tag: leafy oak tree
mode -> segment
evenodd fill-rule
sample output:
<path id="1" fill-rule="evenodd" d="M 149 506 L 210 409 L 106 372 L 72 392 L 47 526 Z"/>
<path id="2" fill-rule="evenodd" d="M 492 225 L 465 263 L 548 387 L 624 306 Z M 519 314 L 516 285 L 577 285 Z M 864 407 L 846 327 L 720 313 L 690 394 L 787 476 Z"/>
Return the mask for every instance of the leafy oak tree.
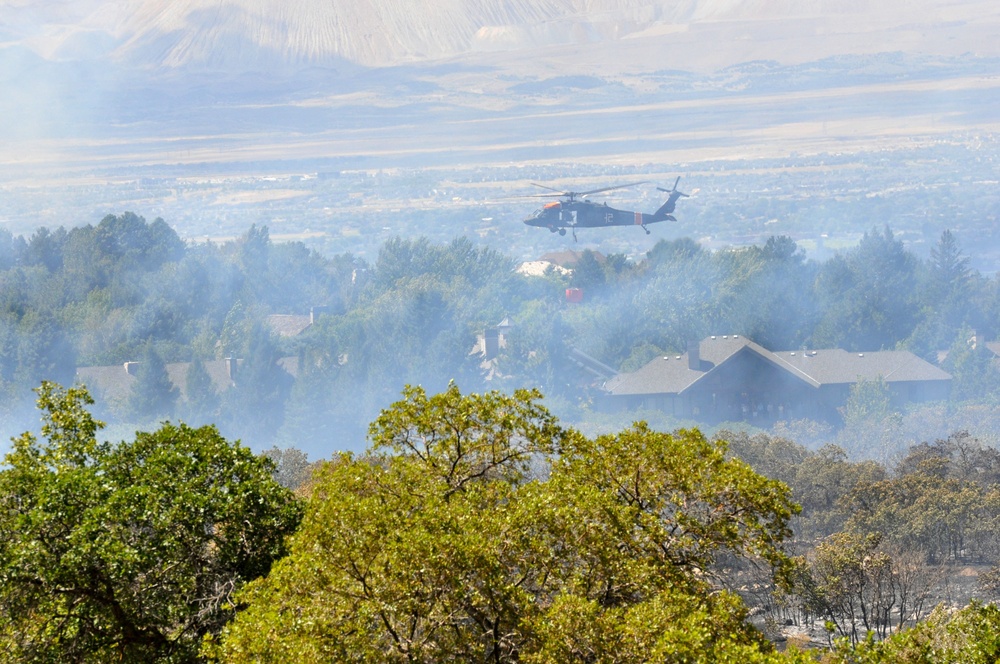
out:
<path id="1" fill-rule="evenodd" d="M 795 509 L 783 484 L 759 476 L 741 461 L 726 458 L 725 444 L 709 442 L 697 431 L 658 433 L 639 423 L 622 433 L 590 439 L 561 426 L 539 402 L 537 390 L 463 395 L 454 385 L 434 397 L 412 386 L 369 427 L 372 447 L 364 458 L 343 454 L 319 471 L 303 525 L 292 541 L 290 555 L 241 595 L 248 606 L 209 649 L 224 662 L 522 662 L 773 661 L 771 646 L 747 621 L 742 600 L 712 582 L 719 556 L 754 558 L 781 575 L 790 563 L 780 547 Z"/>
<path id="2" fill-rule="evenodd" d="M 285 553 L 284 539 L 299 523 L 300 508 L 291 493 L 272 480 L 270 462 L 224 440 L 213 427 L 192 428 L 167 423 L 153 433 L 138 433 L 134 441 L 112 444 L 98 441 L 97 432 L 103 425 L 86 410 L 93 401 L 83 387 L 64 389 L 50 382 L 38 388 L 43 440 L 28 432 L 15 439 L 0 473 L 0 652 L 6 662 L 195 662 L 204 636 L 217 633 L 236 610 L 232 595 L 248 581 L 267 573 L 273 561 Z"/>

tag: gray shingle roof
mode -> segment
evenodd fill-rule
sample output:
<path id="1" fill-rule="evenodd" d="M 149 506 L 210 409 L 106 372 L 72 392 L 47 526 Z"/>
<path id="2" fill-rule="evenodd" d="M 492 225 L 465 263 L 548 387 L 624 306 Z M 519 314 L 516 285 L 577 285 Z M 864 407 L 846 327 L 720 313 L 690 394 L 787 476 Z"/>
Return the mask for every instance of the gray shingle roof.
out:
<path id="1" fill-rule="evenodd" d="M 872 380 L 880 376 L 888 382 L 951 380 L 949 374 L 907 351 L 881 351 L 866 353 L 853 353 L 840 349 L 830 349 L 810 351 L 770 351 L 750 340 L 738 335 L 708 337 L 699 343 L 700 366 L 696 369 L 689 368 L 689 354 L 685 353 L 658 357 L 634 372 L 618 375 L 606 381 L 604 389 L 613 395 L 680 394 L 741 352 L 751 352 L 796 377 L 812 387 L 834 384 L 852 384 L 861 379 Z"/>
<path id="2" fill-rule="evenodd" d="M 85 384 L 90 390 L 100 394 L 105 398 L 114 401 L 126 398 L 129 393 L 136 378 L 127 372 L 123 364 L 105 366 L 78 367 L 76 371 L 76 381 Z M 233 385 L 227 360 L 207 360 L 203 363 L 217 393 L 223 393 Z M 181 397 L 185 396 L 188 370 L 190 366 L 189 361 L 179 363 L 167 363 L 165 367 L 170 381 L 181 391 Z M 294 356 L 278 358 L 277 364 L 287 373 L 293 377 L 297 377 L 298 367 L 298 358 Z M 245 361 L 240 358 L 237 362 L 237 372 Z"/>
<path id="3" fill-rule="evenodd" d="M 887 382 L 949 380 L 951 375 L 908 351 L 883 351 L 854 353 L 839 349 L 827 349 L 808 351 L 775 351 L 773 355 L 787 365 L 810 377 L 819 384 L 838 384 L 853 383 L 860 379 L 872 380 L 880 376 Z"/>
<path id="4" fill-rule="evenodd" d="M 605 390 L 617 395 L 668 393 L 680 393 L 716 367 L 746 347 L 763 355 L 770 354 L 766 350 L 748 339 L 735 335 L 711 337 L 700 342 L 699 351 L 702 369 L 689 369 L 688 353 L 664 355 L 653 360 L 635 372 L 617 375 L 605 383 Z"/>
<path id="5" fill-rule="evenodd" d="M 296 336 L 312 325 L 312 317 L 308 315 L 271 314 L 267 316 L 266 321 L 271 330 L 280 336 L 285 337 Z"/>

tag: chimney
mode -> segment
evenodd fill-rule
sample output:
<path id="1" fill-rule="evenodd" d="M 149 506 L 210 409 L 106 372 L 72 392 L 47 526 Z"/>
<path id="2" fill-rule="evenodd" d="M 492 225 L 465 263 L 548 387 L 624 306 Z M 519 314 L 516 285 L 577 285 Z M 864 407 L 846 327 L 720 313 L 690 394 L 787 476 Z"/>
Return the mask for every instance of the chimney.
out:
<path id="1" fill-rule="evenodd" d="M 139 362 L 129 361 L 123 363 L 124 371 L 129 375 L 136 375 L 138 368 Z"/>
<path id="2" fill-rule="evenodd" d="M 499 349 L 499 331 L 495 328 L 489 328 L 484 331 L 484 349 L 485 359 L 490 360 L 497 356 Z"/>
<path id="3" fill-rule="evenodd" d="M 688 363 L 689 369 L 701 371 L 700 348 L 700 341 L 689 341 L 687 345 Z"/>
<path id="4" fill-rule="evenodd" d="M 310 307 L 309 315 L 310 319 L 310 325 L 315 324 L 315 319 L 318 315 L 326 313 L 328 309 L 328 305 L 319 305 L 317 306 Z"/>

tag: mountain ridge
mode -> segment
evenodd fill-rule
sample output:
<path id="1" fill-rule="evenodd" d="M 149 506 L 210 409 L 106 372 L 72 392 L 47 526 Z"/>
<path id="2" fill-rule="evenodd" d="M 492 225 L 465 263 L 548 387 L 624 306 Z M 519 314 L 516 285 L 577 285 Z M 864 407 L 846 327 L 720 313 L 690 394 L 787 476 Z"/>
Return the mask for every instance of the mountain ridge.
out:
<path id="1" fill-rule="evenodd" d="M 106 60 L 115 64 L 147 70 L 194 68 L 227 72 L 307 66 L 334 66 L 348 62 L 371 68 L 460 57 L 467 54 L 533 52 L 550 47 L 571 51 L 649 41 L 651 53 L 658 53 L 656 41 L 669 40 L 677 47 L 703 54 L 713 63 L 733 63 L 775 50 L 761 47 L 777 39 L 787 41 L 786 58 L 799 61 L 810 58 L 808 36 L 824 54 L 857 52 L 858 48 L 946 51 L 989 49 L 991 40 L 976 36 L 954 45 L 956 31 L 988 35 L 1000 21 L 1000 9 L 980 0 L 890 0 L 880 3 L 869 0 L 658 0 L 504 0 L 442 0 L 429 5 L 419 0 L 283 0 L 133 0 L 42 3 L 22 0 L 0 7 L 0 25 L 8 26 L 3 45 L 21 43 L 50 60 Z M 684 35 L 710 35 L 711 40 L 679 38 Z M 620 58 L 629 48 L 614 48 Z"/>

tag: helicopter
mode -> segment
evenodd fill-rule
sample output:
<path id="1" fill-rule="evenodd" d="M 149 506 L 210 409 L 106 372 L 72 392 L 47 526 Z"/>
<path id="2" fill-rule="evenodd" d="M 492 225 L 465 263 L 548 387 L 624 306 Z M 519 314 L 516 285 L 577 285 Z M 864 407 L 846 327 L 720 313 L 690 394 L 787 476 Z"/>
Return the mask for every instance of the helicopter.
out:
<path id="1" fill-rule="evenodd" d="M 678 198 L 690 196 L 677 190 L 680 178 L 679 176 L 671 189 L 656 188 L 669 194 L 667 201 L 652 214 L 618 209 L 610 207 L 605 203 L 595 203 L 584 197 L 595 194 L 645 184 L 645 182 L 631 183 L 581 192 L 563 191 L 535 183 L 530 184 L 556 192 L 563 199 L 548 203 L 524 220 L 525 225 L 548 228 L 551 232 L 565 235 L 568 227 L 571 231 L 576 242 L 576 228 L 593 228 L 637 225 L 642 227 L 646 234 L 651 234 L 646 225 L 664 221 L 677 221 L 673 214 Z M 552 197 L 548 193 L 534 197 Z"/>

